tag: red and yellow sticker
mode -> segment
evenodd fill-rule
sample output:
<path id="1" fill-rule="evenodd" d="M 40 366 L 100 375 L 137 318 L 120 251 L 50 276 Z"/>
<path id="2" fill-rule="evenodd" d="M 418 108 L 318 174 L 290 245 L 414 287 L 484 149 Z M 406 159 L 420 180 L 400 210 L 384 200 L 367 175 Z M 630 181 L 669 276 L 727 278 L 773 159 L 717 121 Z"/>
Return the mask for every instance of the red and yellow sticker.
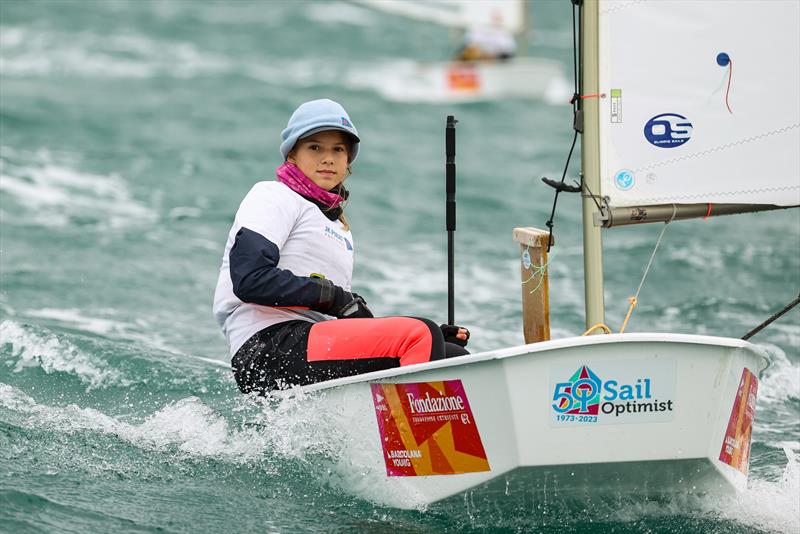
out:
<path id="1" fill-rule="evenodd" d="M 454 91 L 461 91 L 470 92 L 480 90 L 480 79 L 478 71 L 471 66 L 463 65 L 457 65 L 449 68 L 447 75 L 448 88 Z"/>
<path id="2" fill-rule="evenodd" d="M 742 374 L 719 457 L 721 461 L 733 467 L 746 475 L 748 474 L 752 426 L 755 413 L 755 408 L 757 396 L 758 378 L 745 367 Z"/>
<path id="3" fill-rule="evenodd" d="M 460 380 L 396 384 L 371 384 L 372 392 L 388 476 L 446 475 L 490 470 L 488 460 L 462 384 Z"/>

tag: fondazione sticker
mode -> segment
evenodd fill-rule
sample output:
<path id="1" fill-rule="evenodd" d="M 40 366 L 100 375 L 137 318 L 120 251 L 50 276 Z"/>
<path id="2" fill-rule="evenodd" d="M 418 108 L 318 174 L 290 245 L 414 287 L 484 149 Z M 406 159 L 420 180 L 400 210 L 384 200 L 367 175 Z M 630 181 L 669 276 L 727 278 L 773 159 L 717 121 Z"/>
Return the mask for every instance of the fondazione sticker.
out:
<path id="1" fill-rule="evenodd" d="M 370 384 L 388 476 L 447 475 L 491 470 L 463 385 L 460 380 L 396 384 Z"/>
<path id="2" fill-rule="evenodd" d="M 755 413 L 758 385 L 758 378 L 746 368 L 744 367 L 730 416 L 725 436 L 720 453 L 719 460 L 747 475 L 749 466 L 749 461 L 752 425 Z"/>

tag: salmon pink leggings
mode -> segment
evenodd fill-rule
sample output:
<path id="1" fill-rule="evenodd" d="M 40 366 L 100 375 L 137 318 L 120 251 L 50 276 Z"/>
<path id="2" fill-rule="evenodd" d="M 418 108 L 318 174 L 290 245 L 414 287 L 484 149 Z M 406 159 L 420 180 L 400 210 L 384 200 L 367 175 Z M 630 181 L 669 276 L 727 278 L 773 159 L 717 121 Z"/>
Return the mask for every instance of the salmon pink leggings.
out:
<path id="1" fill-rule="evenodd" d="M 232 366 L 237 383 L 243 392 L 265 393 L 271 390 L 309 384 L 337 378 L 468 354 L 461 346 L 445 342 L 441 330 L 434 322 L 424 318 L 406 317 L 385 317 L 379 318 L 340 319 L 313 323 L 301 320 L 290 321 L 271 326 L 252 336 L 233 357 Z"/>

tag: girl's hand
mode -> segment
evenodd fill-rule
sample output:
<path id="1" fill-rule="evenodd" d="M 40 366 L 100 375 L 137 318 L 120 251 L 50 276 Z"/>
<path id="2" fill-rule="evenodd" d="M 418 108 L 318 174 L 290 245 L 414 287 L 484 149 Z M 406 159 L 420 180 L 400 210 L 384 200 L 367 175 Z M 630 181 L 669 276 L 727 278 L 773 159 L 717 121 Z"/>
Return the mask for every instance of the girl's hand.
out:
<path id="1" fill-rule="evenodd" d="M 454 343 L 460 346 L 466 346 L 470 337 L 469 329 L 455 325 L 450 325 L 444 324 L 439 326 L 446 342 Z"/>

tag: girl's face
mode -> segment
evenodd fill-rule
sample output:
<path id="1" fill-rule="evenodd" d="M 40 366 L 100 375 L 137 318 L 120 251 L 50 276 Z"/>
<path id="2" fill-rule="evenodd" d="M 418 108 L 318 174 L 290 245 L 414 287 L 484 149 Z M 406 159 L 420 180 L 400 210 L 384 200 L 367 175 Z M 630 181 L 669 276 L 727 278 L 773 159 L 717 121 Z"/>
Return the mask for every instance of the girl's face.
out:
<path id="1" fill-rule="evenodd" d="M 329 130 L 314 134 L 306 138 L 300 139 L 289 154 L 287 159 L 292 162 L 310 179 L 318 186 L 329 191 L 340 184 L 347 176 L 349 141 L 343 132 L 336 130 Z"/>

